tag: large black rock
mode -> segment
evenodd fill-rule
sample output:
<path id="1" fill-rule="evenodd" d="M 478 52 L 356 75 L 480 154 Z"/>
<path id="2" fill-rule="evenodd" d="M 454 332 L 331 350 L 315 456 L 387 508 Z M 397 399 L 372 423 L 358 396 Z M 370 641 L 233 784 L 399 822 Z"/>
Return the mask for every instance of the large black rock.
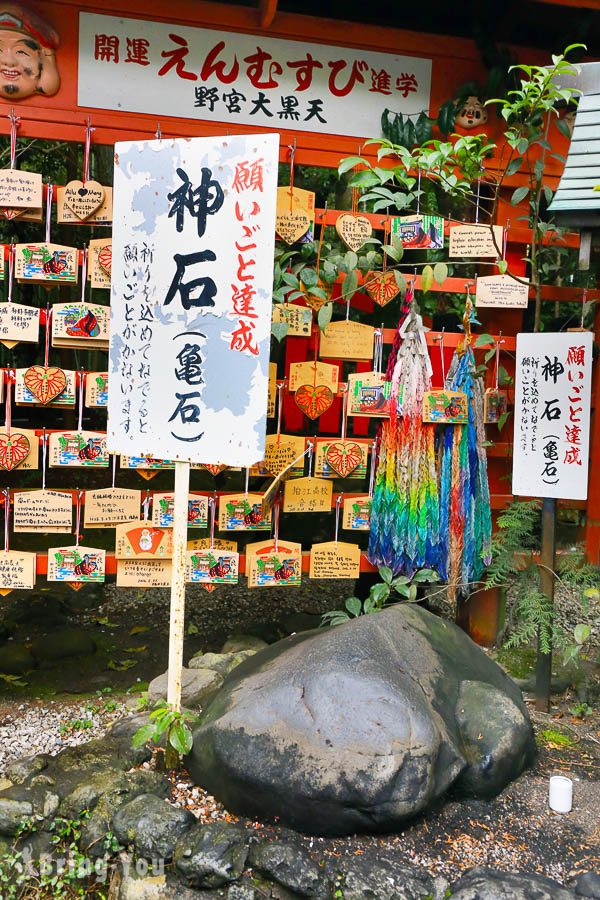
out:
<path id="1" fill-rule="evenodd" d="M 333 628 L 294 636 L 266 648 L 235 669 L 204 714 L 187 763 L 195 779 L 234 812 L 279 821 L 308 833 L 334 834 L 390 830 L 421 811 L 453 786 L 459 794 L 482 797 L 495 795 L 533 760 L 535 749 L 533 730 L 518 687 L 459 628 L 413 605 L 404 605 Z"/>

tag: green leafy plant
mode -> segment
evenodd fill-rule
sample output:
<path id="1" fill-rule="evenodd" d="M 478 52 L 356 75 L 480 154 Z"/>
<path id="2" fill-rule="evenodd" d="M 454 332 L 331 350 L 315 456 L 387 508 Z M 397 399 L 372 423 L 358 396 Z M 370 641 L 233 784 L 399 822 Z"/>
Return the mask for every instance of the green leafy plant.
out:
<path id="1" fill-rule="evenodd" d="M 593 709 L 588 703 L 584 702 L 579 702 L 570 709 L 571 714 L 575 717 L 583 719 L 593 714 Z"/>
<path id="2" fill-rule="evenodd" d="M 63 735 L 73 733 L 73 732 L 87 730 L 93 728 L 93 720 L 86 718 L 78 718 L 76 719 L 72 719 L 65 723 L 61 724 L 60 729 L 60 734 Z"/>
<path id="3" fill-rule="evenodd" d="M 422 569 L 418 571 L 411 577 L 402 575 L 394 577 L 392 570 L 388 567 L 382 565 L 378 571 L 382 580 L 371 586 L 368 597 L 362 601 L 357 597 L 353 596 L 345 600 L 345 609 L 329 611 L 323 615 L 321 624 L 333 626 L 344 623 L 359 616 L 379 612 L 384 608 L 396 602 L 400 599 L 407 602 L 418 602 L 418 584 L 435 582 L 439 580 L 437 573 L 430 569 Z"/>
<path id="4" fill-rule="evenodd" d="M 174 769 L 179 767 L 182 756 L 186 755 L 191 751 L 193 740 L 190 724 L 194 724 L 199 718 L 188 711 L 176 710 L 163 699 L 157 701 L 153 710 L 150 714 L 150 722 L 137 730 L 132 739 L 132 746 L 137 749 L 150 741 L 157 745 L 165 741 L 165 761 L 168 769 Z"/>

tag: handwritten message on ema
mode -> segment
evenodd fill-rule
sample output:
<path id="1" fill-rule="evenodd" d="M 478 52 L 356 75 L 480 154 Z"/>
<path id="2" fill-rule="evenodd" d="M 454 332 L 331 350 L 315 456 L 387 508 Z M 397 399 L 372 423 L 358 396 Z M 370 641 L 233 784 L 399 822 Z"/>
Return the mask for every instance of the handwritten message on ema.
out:
<path id="1" fill-rule="evenodd" d="M 279 135 L 240 136 L 122 143 L 116 146 L 108 416 L 108 443 L 112 452 L 196 463 L 248 466 L 263 458 L 265 448 L 278 147 Z M 149 180 L 159 187 L 148 192 Z"/>

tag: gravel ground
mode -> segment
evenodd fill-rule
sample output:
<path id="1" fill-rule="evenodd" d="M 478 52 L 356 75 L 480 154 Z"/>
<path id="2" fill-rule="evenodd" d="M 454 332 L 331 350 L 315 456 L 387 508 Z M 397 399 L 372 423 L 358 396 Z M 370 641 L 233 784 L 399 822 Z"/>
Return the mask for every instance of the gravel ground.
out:
<path id="1" fill-rule="evenodd" d="M 66 703 L 62 701 L 36 701 L 28 704 L 22 703 L 11 707 L 4 703 L 0 709 L 0 776 L 4 773 L 6 767 L 12 760 L 41 753 L 47 753 L 53 756 L 68 746 L 76 746 L 103 735 L 113 722 L 124 716 L 130 711 L 122 700 L 104 701 L 100 700 L 83 703 Z"/>

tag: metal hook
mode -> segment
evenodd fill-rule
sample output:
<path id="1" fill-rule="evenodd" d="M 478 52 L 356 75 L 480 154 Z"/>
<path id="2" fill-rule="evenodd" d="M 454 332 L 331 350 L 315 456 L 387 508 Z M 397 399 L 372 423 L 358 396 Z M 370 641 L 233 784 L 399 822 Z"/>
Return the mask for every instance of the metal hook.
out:
<path id="1" fill-rule="evenodd" d="M 155 136 L 157 140 L 161 141 L 162 139 L 162 131 L 160 122 L 157 122 L 157 128 L 156 126 Z"/>

